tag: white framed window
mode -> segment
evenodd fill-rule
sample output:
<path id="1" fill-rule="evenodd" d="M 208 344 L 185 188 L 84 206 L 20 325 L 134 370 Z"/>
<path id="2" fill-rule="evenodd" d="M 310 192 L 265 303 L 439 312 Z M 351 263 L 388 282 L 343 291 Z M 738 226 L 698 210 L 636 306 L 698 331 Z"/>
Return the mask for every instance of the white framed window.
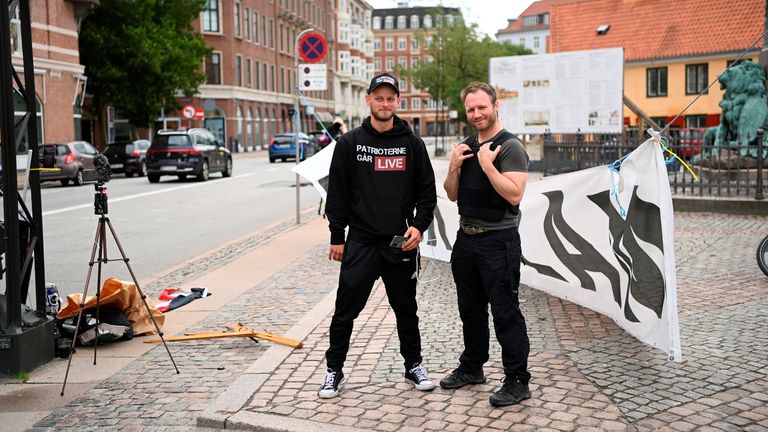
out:
<path id="1" fill-rule="evenodd" d="M 242 37 L 241 30 L 241 6 L 239 2 L 234 4 L 233 14 L 234 12 L 234 34 L 236 38 Z"/>
<path id="2" fill-rule="evenodd" d="M 419 50 L 420 46 L 419 38 L 417 37 L 412 37 L 411 40 L 411 46 L 412 50 L 417 51 Z"/>
<path id="3" fill-rule="evenodd" d="M 397 28 L 400 29 L 405 29 L 406 27 L 406 16 L 402 15 L 401 15 L 397 17 Z"/>
<path id="4" fill-rule="evenodd" d="M 387 71 L 391 71 L 394 67 L 394 57 L 389 56 L 391 57 L 386 57 L 386 64 L 385 66 Z"/>
<path id="5" fill-rule="evenodd" d="M 406 69 L 407 67 L 407 59 L 405 56 L 402 56 L 398 57 L 398 64 L 401 68 Z"/>
<path id="6" fill-rule="evenodd" d="M 240 55 L 236 55 L 235 62 L 236 86 L 242 86 L 243 82 L 242 77 L 242 58 Z"/>
<path id="7" fill-rule="evenodd" d="M 381 39 L 379 38 L 375 38 L 374 41 L 374 50 L 376 51 L 380 51 L 381 49 Z"/>
<path id="8" fill-rule="evenodd" d="M 381 59 L 377 57 L 377 58 L 374 59 L 374 67 L 373 65 L 374 71 L 378 71 L 382 70 L 381 67 Z"/>
<path id="9" fill-rule="evenodd" d="M 246 59 L 245 64 L 245 74 L 246 78 L 245 82 L 247 87 L 252 88 L 252 63 L 251 59 Z"/>
<path id="10" fill-rule="evenodd" d="M 219 33 L 221 32 L 220 28 L 219 17 L 220 6 L 218 0 L 208 0 L 208 1 L 202 14 L 202 24 L 203 32 L 208 32 Z"/>
<path id="11" fill-rule="evenodd" d="M 402 51 L 407 49 L 407 37 L 398 37 L 398 50 L 400 50 Z"/>
<path id="12" fill-rule="evenodd" d="M 381 28 L 381 17 L 380 17 L 377 16 L 372 18 L 372 25 L 374 30 L 380 30 Z"/>
<path id="13" fill-rule="evenodd" d="M 419 64 L 419 57 L 417 56 L 412 56 L 411 59 L 411 68 L 418 68 Z"/>
<path id="14" fill-rule="evenodd" d="M 534 36 L 533 39 L 533 48 L 539 48 L 540 42 L 540 37 L 538 36 Z"/>
<path id="15" fill-rule="evenodd" d="M 393 29 L 394 27 L 394 17 L 392 16 L 388 16 L 386 17 L 385 18 L 385 29 Z"/>
<path id="16" fill-rule="evenodd" d="M 221 52 L 213 52 L 207 56 L 205 62 L 206 84 L 222 84 L 221 77 Z"/>
<path id="17" fill-rule="evenodd" d="M 455 19 L 454 15 L 448 14 L 445 17 L 445 21 L 447 26 L 449 27 L 453 27 L 455 23 Z"/>
<path id="18" fill-rule="evenodd" d="M 408 102 L 407 98 L 401 98 L 400 101 L 398 108 L 398 109 L 402 110 L 406 110 L 408 107 Z"/>
<path id="19" fill-rule="evenodd" d="M 254 11 L 253 14 L 253 41 L 256 45 L 260 43 L 259 34 L 259 16 L 258 12 Z"/>
<path id="20" fill-rule="evenodd" d="M 250 41 L 251 39 L 250 12 L 250 8 L 244 8 L 243 15 L 243 25 L 245 32 L 245 40 Z"/>
<path id="21" fill-rule="evenodd" d="M 392 51 L 394 48 L 394 43 L 393 38 L 386 38 L 385 41 L 385 50 L 388 51 Z"/>
<path id="22" fill-rule="evenodd" d="M 412 110 L 420 110 L 421 108 L 421 99 L 417 97 L 411 99 L 411 106 Z"/>
<path id="23" fill-rule="evenodd" d="M 423 27 L 426 28 L 431 28 L 432 26 L 432 19 L 431 15 L 424 15 L 423 20 Z"/>
<path id="24" fill-rule="evenodd" d="M 419 28 L 419 16 L 417 15 L 412 15 L 410 18 L 410 28 L 415 29 Z"/>

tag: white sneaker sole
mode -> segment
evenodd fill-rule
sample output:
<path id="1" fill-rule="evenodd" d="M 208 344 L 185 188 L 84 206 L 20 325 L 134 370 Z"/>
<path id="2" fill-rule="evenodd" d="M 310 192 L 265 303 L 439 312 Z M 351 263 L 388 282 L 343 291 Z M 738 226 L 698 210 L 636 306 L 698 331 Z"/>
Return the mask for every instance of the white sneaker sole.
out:
<path id="1" fill-rule="evenodd" d="M 432 381 L 427 381 L 420 383 L 416 383 L 406 378 L 406 382 L 413 384 L 416 389 L 422 391 L 429 391 L 433 390 L 436 386 L 435 385 Z"/>
<path id="2" fill-rule="evenodd" d="M 344 382 L 345 384 L 345 379 L 341 379 L 343 380 L 339 383 L 339 385 L 336 391 L 322 389 L 318 391 L 318 397 L 322 399 L 328 399 L 333 398 L 338 396 L 343 388 Z"/>

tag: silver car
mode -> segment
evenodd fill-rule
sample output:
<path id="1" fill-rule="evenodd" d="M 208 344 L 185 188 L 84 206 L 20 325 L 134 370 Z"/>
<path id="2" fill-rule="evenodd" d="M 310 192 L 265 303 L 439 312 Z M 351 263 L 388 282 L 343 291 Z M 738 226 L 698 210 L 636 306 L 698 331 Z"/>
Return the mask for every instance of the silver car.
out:
<path id="1" fill-rule="evenodd" d="M 94 170 L 94 158 L 100 153 L 95 147 L 86 141 L 74 141 L 66 143 L 56 143 L 44 144 L 39 148 L 39 152 L 41 159 L 44 152 L 44 147 L 54 146 L 55 150 L 55 161 L 54 170 L 44 170 L 40 171 L 40 182 L 59 180 L 63 186 L 69 185 L 70 181 L 77 186 L 84 184 L 84 172 L 89 172 Z"/>

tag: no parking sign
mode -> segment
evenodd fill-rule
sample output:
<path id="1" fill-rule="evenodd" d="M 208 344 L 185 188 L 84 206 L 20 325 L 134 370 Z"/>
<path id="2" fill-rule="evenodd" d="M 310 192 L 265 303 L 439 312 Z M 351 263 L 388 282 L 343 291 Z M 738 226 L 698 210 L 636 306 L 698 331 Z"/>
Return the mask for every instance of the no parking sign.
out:
<path id="1" fill-rule="evenodd" d="M 301 59 L 309 63 L 315 63 L 321 61 L 325 56 L 327 52 L 327 43 L 324 37 L 318 33 L 314 32 L 310 32 L 300 38 L 298 45 L 298 53 Z"/>

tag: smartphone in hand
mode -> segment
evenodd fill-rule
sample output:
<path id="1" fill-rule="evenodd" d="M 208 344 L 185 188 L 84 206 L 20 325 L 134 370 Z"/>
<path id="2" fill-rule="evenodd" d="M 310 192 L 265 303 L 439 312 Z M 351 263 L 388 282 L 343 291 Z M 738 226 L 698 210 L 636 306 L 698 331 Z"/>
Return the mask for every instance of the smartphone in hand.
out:
<path id="1" fill-rule="evenodd" d="M 409 239 L 405 236 L 395 235 L 389 245 L 390 247 L 395 248 L 402 248 L 404 243 Z"/>

